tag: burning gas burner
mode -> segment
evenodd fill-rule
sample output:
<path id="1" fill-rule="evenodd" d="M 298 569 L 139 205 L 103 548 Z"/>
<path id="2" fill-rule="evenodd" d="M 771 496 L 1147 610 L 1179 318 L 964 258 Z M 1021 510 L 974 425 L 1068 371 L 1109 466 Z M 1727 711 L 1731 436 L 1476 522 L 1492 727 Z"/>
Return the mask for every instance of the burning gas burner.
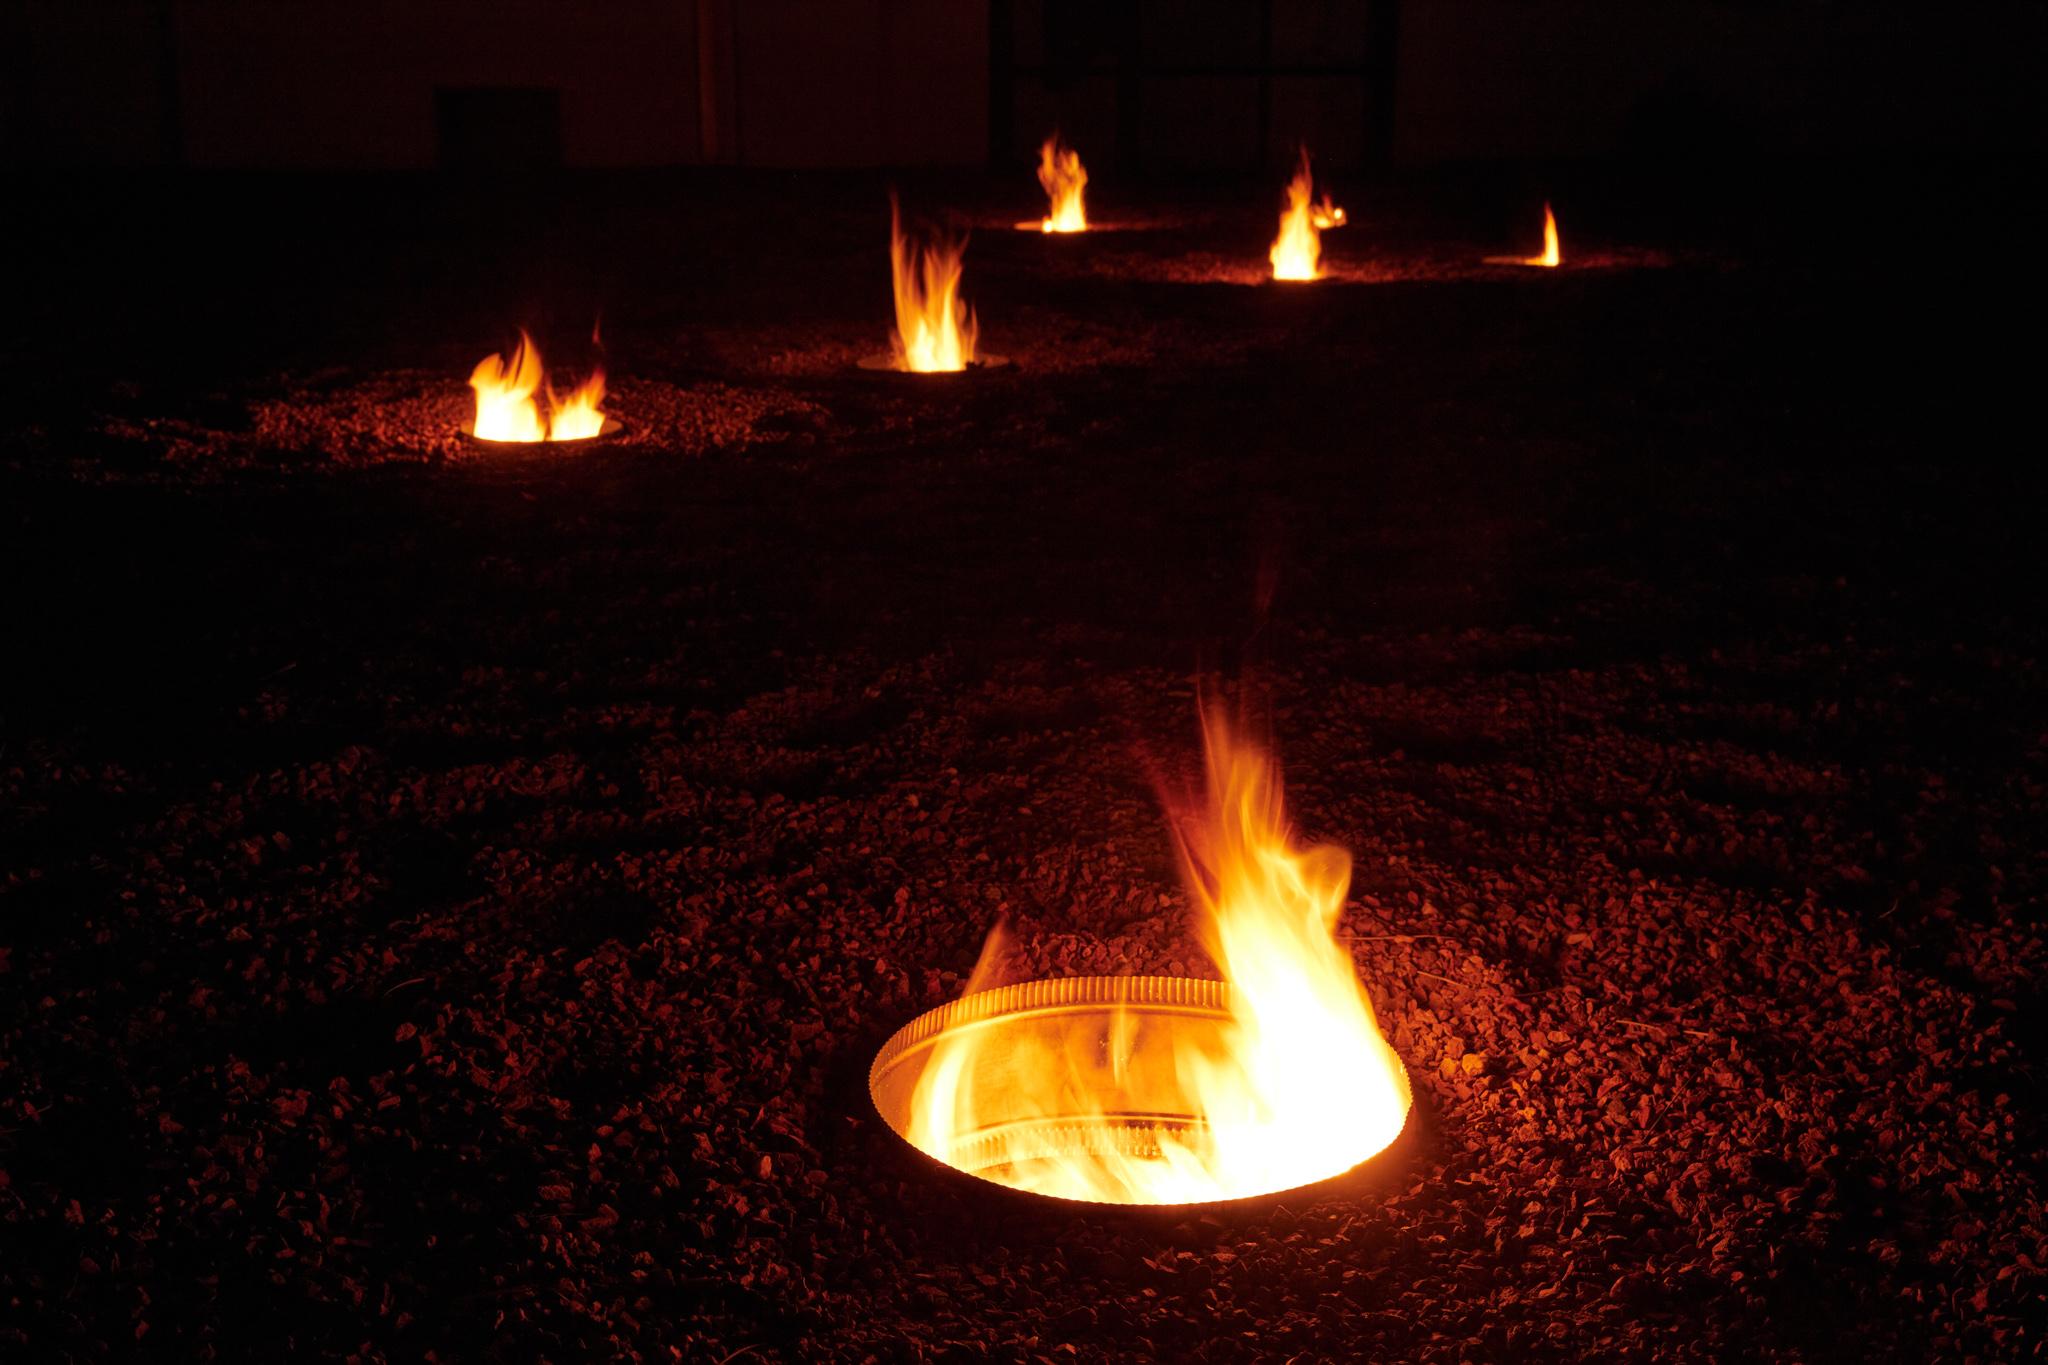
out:
<path id="1" fill-rule="evenodd" d="M 1296 173 L 1287 189 L 1287 207 L 1281 216 L 1279 233 L 1269 252 L 1274 279 L 1280 281 L 1312 281 L 1320 278 L 1320 232 L 1346 224 L 1347 217 L 1343 208 L 1335 206 L 1327 192 L 1319 203 L 1312 203 L 1313 183 L 1308 152 L 1304 146 L 1300 151 Z"/>
<path id="2" fill-rule="evenodd" d="M 1175 835 L 1185 878 L 1201 912 L 1203 940 L 1225 981 L 1149 976 L 1067 978 L 988 988 L 1002 945 L 993 933 L 963 998 L 912 1020 L 884 1045 L 870 1069 L 870 1091 L 880 1116 L 904 1139 L 941 1162 L 979 1178 L 1044 1195 L 1101 1203 L 1182 1205 L 1275 1193 L 1336 1176 L 1383 1150 L 1400 1134 L 1413 1100 L 1405 1068 L 1383 1038 L 1349 952 L 1333 935 L 1348 892 L 1349 856 L 1335 846 L 1297 847 L 1285 820 L 1277 771 L 1262 750 L 1236 739 L 1219 712 L 1206 715 L 1207 795 L 1174 813 Z"/>
<path id="3" fill-rule="evenodd" d="M 509 359 L 493 353 L 477 363 L 469 382 L 476 395 L 476 415 L 469 435 L 479 443 L 490 445 L 591 442 L 620 431 L 622 425 L 602 411 L 606 377 L 600 364 L 581 385 L 564 395 L 547 386 L 545 415 L 535 397 L 544 388 L 545 372 L 541 358 L 529 335 L 522 328 L 517 346 Z"/>
<path id="4" fill-rule="evenodd" d="M 1052 234 L 1078 233 L 1089 229 L 1083 203 L 1083 194 L 1088 178 L 1077 152 L 1064 144 L 1056 131 L 1042 146 L 1038 178 L 1048 197 L 1050 212 L 1044 219 L 1016 223 L 1017 229 Z"/>
<path id="5" fill-rule="evenodd" d="M 1550 204 L 1546 202 L 1544 209 L 1544 249 L 1541 255 L 1530 257 L 1512 257 L 1494 256 L 1485 258 L 1486 264 L 1549 268 L 1556 268 L 1562 264 L 1559 235 L 1556 223 Z"/>
<path id="6" fill-rule="evenodd" d="M 958 295 L 966 236 L 939 233 L 926 240 L 913 240 L 904 233 L 898 201 L 891 193 L 891 261 L 896 322 L 890 354 L 863 358 L 858 364 L 864 369 L 929 374 L 1000 368 L 1008 363 L 1002 357 L 976 354 L 978 328 L 972 311 Z"/>

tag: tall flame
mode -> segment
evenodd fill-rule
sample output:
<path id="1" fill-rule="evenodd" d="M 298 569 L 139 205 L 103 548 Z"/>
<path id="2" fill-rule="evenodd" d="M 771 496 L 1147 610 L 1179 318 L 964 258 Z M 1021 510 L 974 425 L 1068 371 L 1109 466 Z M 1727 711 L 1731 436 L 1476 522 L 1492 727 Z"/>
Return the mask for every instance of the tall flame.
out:
<path id="1" fill-rule="evenodd" d="M 540 353 L 524 329 L 510 358 L 489 354 L 475 367 L 469 381 L 477 397 L 473 435 L 486 440 L 523 443 L 583 440 L 601 434 L 606 418 L 600 407 L 605 394 L 604 370 L 597 366 L 582 384 L 565 396 L 547 388 L 548 414 L 544 417 L 535 396 L 543 388 L 544 369 Z"/>
<path id="2" fill-rule="evenodd" d="M 1320 231 L 1345 222 L 1344 210 L 1335 206 L 1326 194 L 1320 204 L 1312 204 L 1313 182 L 1308 153 L 1304 147 L 1300 153 L 1296 171 L 1287 189 L 1287 206 L 1281 216 L 1279 233 L 1269 252 L 1274 279 L 1286 281 L 1310 281 L 1320 278 Z"/>
<path id="3" fill-rule="evenodd" d="M 1042 220 L 1041 230 L 1046 233 L 1067 233 L 1086 231 L 1087 225 L 1083 202 L 1083 192 L 1088 178 L 1077 152 L 1063 143 L 1056 132 L 1041 146 L 1041 158 L 1037 176 L 1050 201 L 1050 214 Z"/>
<path id="4" fill-rule="evenodd" d="M 961 371 L 974 361 L 977 330 L 972 311 L 958 296 L 966 238 L 942 236 L 930 242 L 910 242 L 903 233 L 899 204 L 891 194 L 891 258 L 896 324 L 893 342 L 898 368 L 915 372 Z"/>
<path id="5" fill-rule="evenodd" d="M 1350 859 L 1340 847 L 1296 845 L 1284 813 L 1279 776 L 1269 755 L 1236 735 L 1220 710 L 1205 712 L 1206 796 L 1172 813 L 1182 869 L 1200 916 L 1201 939 L 1228 983 L 1229 1018 L 1206 1045 L 1182 1044 L 1168 1054 L 1137 1047 L 1117 1018 L 1107 1041 L 1109 1070 L 1127 1092 L 1178 1092 L 1200 1123 L 1155 1126 L 1142 1143 L 1093 1143 L 1051 1156 L 1019 1138 L 1012 1159 L 984 1169 L 991 1178 L 1039 1193 L 1106 1203 L 1182 1203 L 1236 1198 L 1288 1189 L 1339 1174 L 1394 1140 L 1405 1121 L 1411 1098 L 1404 1070 L 1381 1033 L 1348 951 L 1333 935 L 1348 894 Z M 923 1151 L 947 1162 L 966 1134 L 985 1147 L 993 1131 L 977 1110 L 999 1107 L 1002 1116 L 1058 1116 L 1067 1125 L 1106 1121 L 1100 1098 L 1090 1110 L 1084 1079 L 1104 1074 L 1099 1039 L 1089 1034 L 992 1068 L 977 1068 L 978 1030 L 943 1038 L 918 1082 L 906 1137 Z M 1000 931 L 991 935 L 968 991 L 986 986 L 1001 945 Z M 1000 1075 L 1004 1094 L 982 1100 L 972 1084 L 975 1075 Z M 1149 1064 L 1173 1074 L 1136 1078 L 1126 1069 Z M 1137 1119 L 1121 1113 L 1113 1122 L 1126 1133 Z"/>

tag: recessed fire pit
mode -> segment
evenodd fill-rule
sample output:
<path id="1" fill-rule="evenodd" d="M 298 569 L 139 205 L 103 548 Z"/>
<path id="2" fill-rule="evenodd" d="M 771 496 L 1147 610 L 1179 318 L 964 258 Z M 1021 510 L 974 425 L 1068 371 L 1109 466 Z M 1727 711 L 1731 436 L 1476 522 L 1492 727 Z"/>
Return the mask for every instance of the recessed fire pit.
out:
<path id="1" fill-rule="evenodd" d="M 891 373 L 914 379 L 942 380 L 949 376 L 997 371 L 1009 368 L 1012 362 L 1005 356 L 984 353 L 955 370 L 907 370 L 898 358 L 892 354 L 878 353 L 864 357 L 857 362 L 857 367 L 865 371 Z"/>
<path id="2" fill-rule="evenodd" d="M 1514 266 L 1540 268 L 1556 268 L 1563 264 L 1557 224 L 1550 205 L 1546 203 L 1544 207 L 1544 247 L 1541 254 L 1531 257 L 1489 256 L 1484 258 L 1484 264 L 1496 266 Z"/>
<path id="3" fill-rule="evenodd" d="M 1337 1176 L 1385 1148 L 1401 1133 L 1413 1100 L 1406 1069 L 1383 1037 L 1349 949 L 1333 935 L 1348 896 L 1350 857 L 1334 845 L 1298 845 L 1286 821 L 1277 769 L 1264 749 L 1241 738 L 1219 708 L 1204 712 L 1206 796 L 1176 804 L 1173 832 L 1205 947 L 1223 980 L 1151 976 L 1076 977 L 986 988 L 1003 956 L 1005 935 L 997 925 L 961 999 L 912 1020 L 883 1047 L 871 1068 L 870 1093 L 883 1119 L 911 1145 L 959 1171 L 1038 1194 L 1102 1203 L 1160 1205 L 1216 1202 L 1279 1192 Z"/>
<path id="4" fill-rule="evenodd" d="M 544 441 L 502 440 L 479 436 L 471 429 L 466 429 L 461 433 L 467 443 L 480 449 L 497 450 L 529 450 L 538 451 L 560 447 L 587 448 L 609 442 L 626 428 L 618 418 L 606 415 L 601 427 L 595 434 L 577 437 L 550 437 Z"/>
<path id="5" fill-rule="evenodd" d="M 606 391 L 604 366 L 596 364 L 582 383 L 564 395 L 549 384 L 540 352 L 524 328 L 510 356 L 488 355 L 474 368 L 469 382 L 477 400 L 475 418 L 467 433 L 474 445 L 489 448 L 541 445 L 592 444 L 620 431 L 620 423 L 601 410 Z"/>
<path id="6" fill-rule="evenodd" d="M 1085 232 L 1088 228 L 1084 204 L 1084 191 L 1088 178 L 1077 152 L 1065 144 L 1056 131 L 1042 146 L 1038 178 L 1049 198 L 1049 211 L 1043 219 L 1015 223 L 1017 230 L 1040 232 L 1047 235 Z"/>
<path id="7" fill-rule="evenodd" d="M 1382 1090 L 1357 1111 L 1369 1119 L 1343 1132 L 1268 1135 L 1271 1161 L 1248 1169 L 1220 1172 L 1216 1148 L 1233 1137 L 1215 1130 L 1190 1082 L 1190 1058 L 1223 1064 L 1236 1048 L 1230 986 L 1223 981 L 1159 976 L 1097 976 L 1038 980 L 975 992 L 913 1019 L 888 1040 L 871 1064 L 870 1092 L 878 1113 L 899 1136 L 965 1174 L 1032 1192 L 1105 1203 L 1173 1204 L 1275 1193 L 1338 1175 L 1380 1152 L 1400 1134 L 1412 1101 L 1407 1072 L 1389 1050 L 1384 1055 L 1392 1070 L 1363 1076 L 1329 1074 L 1327 1087 Z M 925 1117 L 939 1111 L 973 1118 L 937 1132 Z M 1054 1088 L 1043 1084 L 1049 1071 L 1063 1078 Z"/>

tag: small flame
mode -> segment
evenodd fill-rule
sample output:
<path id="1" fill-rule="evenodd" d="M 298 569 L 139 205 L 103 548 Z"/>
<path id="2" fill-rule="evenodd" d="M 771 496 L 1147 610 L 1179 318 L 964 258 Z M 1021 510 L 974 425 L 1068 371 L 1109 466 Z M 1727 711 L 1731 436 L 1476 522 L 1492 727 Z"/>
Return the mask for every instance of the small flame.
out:
<path id="1" fill-rule="evenodd" d="M 1044 233 L 1068 233 L 1086 231 L 1087 225 L 1083 202 L 1083 193 L 1088 177 L 1077 152 L 1063 143 L 1057 132 L 1042 145 L 1038 178 L 1049 198 L 1051 211 L 1040 225 Z"/>
<path id="2" fill-rule="evenodd" d="M 523 328 L 512 356 L 488 355 L 475 367 L 469 381 L 477 397 L 473 434 L 483 440 L 523 443 L 584 440 L 601 434 L 606 420 L 601 405 L 606 389 L 601 365 L 579 386 L 565 396 L 547 388 L 548 415 L 544 418 L 535 396 L 543 388 L 544 368 L 538 349 Z"/>
<path id="3" fill-rule="evenodd" d="M 1336 846 L 1296 846 L 1285 816 L 1279 777 L 1270 756 L 1237 736 L 1219 711 L 1205 712 L 1207 796 L 1174 812 L 1176 842 L 1184 875 L 1201 917 L 1202 940 L 1229 985 L 1229 1020 L 1221 1026 L 1221 1046 L 1177 1046 L 1168 1060 L 1132 1045 L 1120 1013 L 1108 1039 L 1110 1073 L 1128 1093 L 1176 1091 L 1202 1121 L 1194 1125 L 1156 1126 L 1143 1143 L 1101 1144 L 1047 1158 L 1043 1150 L 1004 1141 L 1005 1160 L 983 1172 L 1003 1183 L 1058 1197 L 1120 1203 L 1183 1203 L 1236 1198 L 1288 1189 L 1339 1174 L 1392 1142 L 1405 1122 L 1411 1098 L 1402 1065 L 1382 1036 L 1348 950 L 1333 935 L 1348 893 L 1350 857 Z M 971 1078 L 999 1074 L 1004 1094 L 989 1097 L 1004 1116 L 1056 1115 L 1068 1124 L 1109 1121 L 1103 1102 L 1087 1086 L 1104 1072 L 1103 1057 L 1049 1045 L 990 1070 L 977 1067 L 980 1033 L 969 1031 L 942 1040 L 919 1079 L 906 1136 L 920 1149 L 950 1165 L 960 1135 L 992 1136 Z M 1000 929 L 989 938 L 967 993 L 987 987 L 1002 946 Z M 1148 1062 L 1173 1074 L 1139 1077 L 1128 1070 Z M 1140 1121 L 1124 1114 L 1113 1121 L 1124 1131 Z"/>
<path id="4" fill-rule="evenodd" d="M 1345 220 L 1344 211 L 1333 204 L 1326 194 L 1320 204 L 1312 204 L 1313 182 L 1307 150 L 1302 148 L 1295 175 L 1287 188 L 1287 207 L 1281 216 L 1279 234 L 1269 252 L 1274 279 L 1285 281 L 1311 281 L 1321 277 L 1319 231 L 1341 225 Z"/>
<path id="5" fill-rule="evenodd" d="M 947 372 L 963 370 L 974 361 L 977 330 L 972 312 L 958 294 L 966 241 L 963 237 L 941 237 L 929 243 L 911 242 L 903 234 L 899 205 L 891 194 L 891 256 L 896 322 L 893 342 L 898 368 L 914 372 Z"/>
<path id="6" fill-rule="evenodd" d="M 1556 223 L 1550 204 L 1546 202 L 1544 209 L 1544 250 L 1540 256 L 1526 259 L 1527 265 L 1554 268 L 1561 264 L 1560 240 Z"/>

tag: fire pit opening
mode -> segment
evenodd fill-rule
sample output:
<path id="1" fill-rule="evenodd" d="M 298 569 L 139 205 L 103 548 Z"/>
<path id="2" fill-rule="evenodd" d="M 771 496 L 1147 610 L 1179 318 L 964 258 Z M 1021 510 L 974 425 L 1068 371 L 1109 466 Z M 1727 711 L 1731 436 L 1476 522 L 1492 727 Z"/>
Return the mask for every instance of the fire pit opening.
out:
<path id="1" fill-rule="evenodd" d="M 1308 149 L 1304 146 L 1299 151 L 1296 171 L 1286 190 L 1286 207 L 1281 216 L 1279 233 L 1268 252 L 1274 281 L 1303 282 L 1322 279 L 1320 233 L 1342 226 L 1349 220 L 1344 209 L 1334 203 L 1327 191 L 1319 202 L 1313 200 L 1314 181 Z"/>
<path id="2" fill-rule="evenodd" d="M 870 1092 L 878 1112 L 893 1131 L 913 1144 L 937 1136 L 945 1163 L 976 1178 L 1035 1192 L 1110 1203 L 1171 1204 L 1272 1193 L 1341 1174 L 1381 1151 L 1401 1129 L 1362 1129 L 1324 1146 L 1329 1155 L 1315 1169 L 1275 1165 L 1268 1188 L 1217 1189 L 1187 1156 L 1210 1146 L 1214 1138 L 1200 1098 L 1184 1083 L 1177 1056 L 1227 1056 L 1232 1022 L 1230 987 L 1222 981 L 1160 976 L 1043 979 L 973 993 L 912 1020 L 885 1043 L 870 1069 Z M 972 1126 L 941 1135 L 921 1134 L 916 1101 L 935 1087 L 980 1097 Z M 1044 1109 L 1034 1076 L 1050 1061 L 1070 1073 L 1061 1105 Z M 1406 1075 L 1396 1061 L 1401 1114 L 1411 1101 Z"/>
<path id="3" fill-rule="evenodd" d="M 1238 737 L 1220 711 L 1205 714 L 1206 795 L 1174 803 L 1172 832 L 1205 947 L 1224 980 L 1135 975 L 1037 980 L 988 988 L 1003 954 L 1003 930 L 992 932 L 963 997 L 912 1020 L 884 1045 L 870 1071 L 870 1092 L 880 1116 L 907 1142 L 956 1170 L 1035 1193 L 1101 1203 L 1158 1205 L 1216 1202 L 1274 1193 L 1338 1176 L 1386 1147 L 1404 1128 L 1413 1098 L 1405 1068 L 1382 1035 L 1349 948 L 1334 935 L 1350 889 L 1350 857 L 1334 845 L 1297 846 L 1284 816 L 1278 769 L 1263 749 Z"/>
<path id="4" fill-rule="evenodd" d="M 1055 131 L 1041 147 L 1038 179 L 1049 200 L 1048 213 L 1041 219 L 1022 221 L 1015 225 L 1018 230 L 1036 232 L 1048 235 L 1084 232 L 1089 227 L 1084 204 L 1084 193 L 1088 178 L 1078 153 Z"/>
<path id="5" fill-rule="evenodd" d="M 517 345 L 509 356 L 488 355 L 474 368 L 469 383 L 475 394 L 475 415 L 468 433 L 474 443 L 489 447 L 536 444 L 590 443 L 620 431 L 622 425 L 602 409 L 606 388 L 603 364 L 594 365 L 582 383 L 564 393 L 548 383 L 544 363 L 529 334 L 521 328 Z M 602 345 L 593 331 L 592 346 Z"/>
<path id="6" fill-rule="evenodd" d="M 992 358 L 977 355 L 978 326 L 973 311 L 959 294 L 966 235 L 942 229 L 916 233 L 906 232 L 899 202 L 892 190 L 890 256 L 896 322 L 890 355 L 865 358 L 859 364 L 866 369 L 889 369 L 918 374 L 946 374 L 987 367 Z"/>
<path id="7" fill-rule="evenodd" d="M 1563 264 L 1558 226 L 1550 204 L 1546 201 L 1544 208 L 1543 240 L 1544 244 L 1542 252 L 1535 256 L 1487 256 L 1484 263 L 1492 265 L 1518 266 L 1540 268 L 1556 268 Z"/>

